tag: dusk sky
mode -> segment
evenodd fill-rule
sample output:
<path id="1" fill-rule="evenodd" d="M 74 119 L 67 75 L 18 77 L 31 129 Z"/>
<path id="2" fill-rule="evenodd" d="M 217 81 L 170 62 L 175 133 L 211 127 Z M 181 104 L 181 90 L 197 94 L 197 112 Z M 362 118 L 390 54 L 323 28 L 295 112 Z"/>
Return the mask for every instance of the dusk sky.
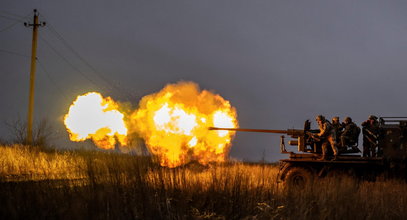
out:
<path id="1" fill-rule="evenodd" d="M 105 0 L 69 1 L 35 0 L 0 0 L 0 99 L 2 104 L 0 110 L 0 139 L 7 139 L 11 135 L 4 122 L 20 118 L 25 120 L 27 113 L 32 29 L 23 26 L 23 22 L 32 22 L 33 8 L 39 9 L 40 21 L 45 21 L 48 25 L 39 29 L 37 74 L 35 96 L 35 120 L 46 118 L 57 134 L 53 141 L 59 145 L 79 146 L 69 142 L 62 119 L 72 101 L 79 95 L 89 91 L 97 91 L 118 101 L 131 103 L 135 107 L 143 96 L 159 91 L 167 84 L 182 81 L 192 81 L 230 101 L 237 110 L 240 127 L 249 128 L 274 129 L 302 128 L 305 120 L 309 118 L 316 129 L 315 116 L 321 113 L 330 119 L 334 116 L 344 117 L 349 116 L 359 125 L 371 114 L 379 116 L 407 116 L 406 84 L 407 80 L 407 1 L 353 0 L 330 1 L 322 0 L 298 1 L 233 0 L 109 1 Z M 279 153 L 279 135 L 257 133 L 236 133 L 230 156 L 239 160 L 259 161 L 264 157 L 268 162 L 287 157 Z"/>

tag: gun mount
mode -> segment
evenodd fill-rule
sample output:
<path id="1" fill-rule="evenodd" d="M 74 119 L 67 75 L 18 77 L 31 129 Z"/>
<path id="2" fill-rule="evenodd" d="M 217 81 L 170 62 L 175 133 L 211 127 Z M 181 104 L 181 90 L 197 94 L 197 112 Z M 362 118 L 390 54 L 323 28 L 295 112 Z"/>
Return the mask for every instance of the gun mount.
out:
<path id="1" fill-rule="evenodd" d="M 314 130 L 310 130 L 310 123 L 307 119 L 304 124 L 304 129 L 292 129 L 282 130 L 262 129 L 258 129 L 236 128 L 230 128 L 210 127 L 209 130 L 221 130 L 234 131 L 247 132 L 268 133 L 281 134 L 285 134 L 289 136 L 295 140 L 289 140 L 288 144 L 292 146 L 297 146 L 299 152 L 320 153 L 321 151 L 316 144 L 317 140 L 318 141 L 316 137 L 312 136 L 320 131 L 318 129 Z M 285 142 L 285 135 L 281 135 L 280 146 L 281 153 L 294 153 L 286 151 Z"/>

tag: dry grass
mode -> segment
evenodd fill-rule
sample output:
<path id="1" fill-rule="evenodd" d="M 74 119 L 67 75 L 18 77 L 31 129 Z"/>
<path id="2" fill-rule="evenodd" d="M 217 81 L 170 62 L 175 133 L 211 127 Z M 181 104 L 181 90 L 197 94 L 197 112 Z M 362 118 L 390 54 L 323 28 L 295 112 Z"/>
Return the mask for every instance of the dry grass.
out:
<path id="1" fill-rule="evenodd" d="M 13 145 L 15 146 L 0 147 L 0 176 L 3 180 L 12 179 L 10 180 L 23 179 L 37 180 L 42 179 L 61 179 L 66 178 L 70 179 L 83 178 L 85 173 L 83 172 L 86 168 L 84 158 L 78 157 L 72 152 L 62 152 L 58 153 L 54 152 L 45 152 L 38 149 L 38 148 L 19 145 Z"/>
<path id="2" fill-rule="evenodd" d="M 241 163 L 213 164 L 205 167 L 195 164 L 173 169 L 163 168 L 152 162 L 150 158 L 108 153 L 84 152 L 43 152 L 22 146 L 0 147 L 1 176 L 0 189 L 0 219 L 29 218 L 108 219 L 403 219 L 407 209 L 407 186 L 404 182 L 394 181 L 372 182 L 360 182 L 346 178 L 336 178 L 322 179 L 302 190 L 283 190 L 277 183 L 278 167 L 264 164 L 249 165 Z M 11 178 L 20 177 L 17 181 Z"/>

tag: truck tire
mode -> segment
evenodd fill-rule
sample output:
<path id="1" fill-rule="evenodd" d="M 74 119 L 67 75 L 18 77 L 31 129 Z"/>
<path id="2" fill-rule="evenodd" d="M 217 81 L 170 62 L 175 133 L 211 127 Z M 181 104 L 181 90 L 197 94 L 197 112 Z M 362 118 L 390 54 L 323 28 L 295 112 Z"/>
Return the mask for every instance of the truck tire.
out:
<path id="1" fill-rule="evenodd" d="M 300 167 L 293 167 L 289 169 L 290 170 L 286 173 L 284 181 L 286 186 L 286 187 L 291 188 L 298 189 L 302 189 L 311 184 L 314 178 L 314 174 L 308 169 Z"/>

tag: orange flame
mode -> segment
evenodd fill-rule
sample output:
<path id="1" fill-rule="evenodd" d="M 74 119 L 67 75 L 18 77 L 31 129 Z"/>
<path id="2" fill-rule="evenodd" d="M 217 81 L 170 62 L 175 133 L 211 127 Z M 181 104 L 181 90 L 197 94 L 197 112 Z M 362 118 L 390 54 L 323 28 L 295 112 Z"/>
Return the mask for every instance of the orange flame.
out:
<path id="1" fill-rule="evenodd" d="M 215 126 L 232 128 L 237 126 L 236 112 L 229 102 L 225 100 L 219 95 L 214 94 L 206 90 L 201 91 L 196 83 L 189 82 L 183 82 L 175 84 L 170 84 L 157 93 L 146 96 L 140 101 L 140 108 L 131 115 L 131 120 L 138 133 L 143 137 L 150 152 L 158 157 L 162 166 L 175 167 L 196 160 L 204 165 L 210 162 L 220 162 L 225 160 L 229 151 L 234 132 L 226 131 L 209 131 L 208 127 Z"/>
<path id="2" fill-rule="evenodd" d="M 64 121 L 72 141 L 83 141 L 90 138 L 98 147 L 105 149 L 114 149 L 117 143 L 127 147 L 128 140 L 128 133 L 137 133 L 144 139 L 149 151 L 159 159 L 162 166 L 174 167 L 182 165 L 194 160 L 204 164 L 211 162 L 220 162 L 226 159 L 231 146 L 231 141 L 235 133 L 230 131 L 209 131 L 208 127 L 237 127 L 236 110 L 224 99 L 220 95 L 214 94 L 206 90 L 200 90 L 197 84 L 190 82 L 183 82 L 175 84 L 170 84 L 160 91 L 144 97 L 140 102 L 138 109 L 125 119 L 124 114 L 119 111 L 119 105 L 109 97 L 104 98 L 98 93 L 92 92 L 79 96 L 70 107 L 68 112 L 65 116 Z"/>
<path id="3" fill-rule="evenodd" d="M 90 92 L 83 95 L 77 97 L 77 98 L 69 108 L 69 112 L 65 115 L 64 120 L 65 125 L 70 135 L 70 140 L 75 141 L 83 141 L 90 138 L 99 147 L 105 149 L 114 149 L 117 142 L 118 142 L 122 145 L 126 145 L 127 139 L 127 129 L 124 122 L 124 116 L 118 109 L 118 104 L 113 101 L 110 97 L 103 98 L 102 95 L 96 92 Z"/>

